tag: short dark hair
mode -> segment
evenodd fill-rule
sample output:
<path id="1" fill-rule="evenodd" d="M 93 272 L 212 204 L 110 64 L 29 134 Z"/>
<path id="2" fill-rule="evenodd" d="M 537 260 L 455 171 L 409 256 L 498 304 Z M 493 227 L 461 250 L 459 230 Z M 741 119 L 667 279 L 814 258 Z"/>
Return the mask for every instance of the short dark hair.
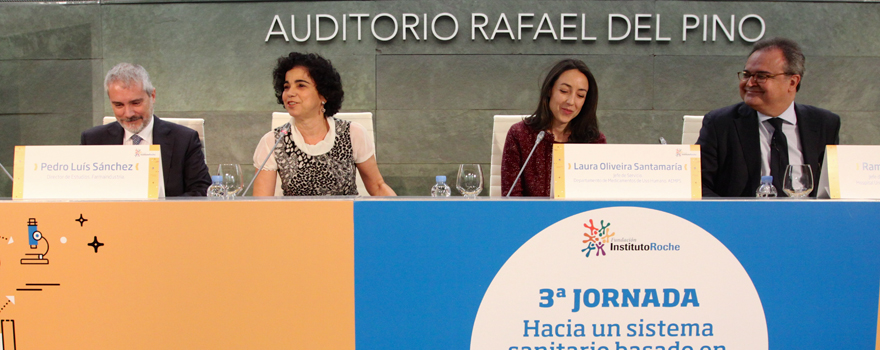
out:
<path id="1" fill-rule="evenodd" d="M 276 98 L 279 104 L 283 104 L 282 97 L 286 77 L 286 73 L 296 67 L 303 67 L 307 69 L 311 77 L 315 82 L 318 93 L 326 99 L 324 116 L 333 116 L 340 110 L 344 97 L 344 92 L 342 86 L 340 75 L 332 65 L 330 61 L 317 54 L 311 53 L 307 53 L 291 52 L 289 55 L 278 58 L 276 66 L 273 72 L 273 80 Z"/>
<path id="2" fill-rule="evenodd" d="M 785 73 L 793 75 L 798 75 L 803 78 L 805 71 L 805 57 L 799 45 L 793 40 L 781 37 L 775 37 L 757 42 L 750 53 L 749 56 L 758 51 L 772 49 L 780 49 L 786 61 Z M 799 81 L 795 91 L 799 91 L 800 85 L 800 81 Z"/>
<path id="3" fill-rule="evenodd" d="M 592 142 L 598 139 L 600 135 L 596 113 L 598 101 L 598 87 L 594 77 L 585 63 L 576 59 L 564 59 L 556 64 L 551 68 L 542 85 L 538 106 L 532 115 L 524 119 L 525 124 L 537 130 L 544 130 L 549 129 L 553 120 L 553 115 L 549 105 L 553 87 L 558 79 L 564 72 L 575 69 L 584 74 L 588 80 L 588 91 L 583 105 L 578 115 L 569 122 L 568 128 L 571 132 L 569 142 L 582 143 Z"/>

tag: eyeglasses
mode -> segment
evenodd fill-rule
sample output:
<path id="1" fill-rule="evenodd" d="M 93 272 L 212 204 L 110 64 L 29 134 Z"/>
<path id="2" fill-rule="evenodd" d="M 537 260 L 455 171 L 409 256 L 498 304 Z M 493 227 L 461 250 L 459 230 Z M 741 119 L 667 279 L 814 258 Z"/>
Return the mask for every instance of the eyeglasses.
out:
<path id="1" fill-rule="evenodd" d="M 783 73 L 771 74 L 760 72 L 756 73 L 752 73 L 744 70 L 744 71 L 737 72 L 738 78 L 742 81 L 747 81 L 754 77 L 756 83 L 760 84 L 765 82 L 768 79 L 774 78 L 781 75 L 793 75 L 790 73 Z"/>

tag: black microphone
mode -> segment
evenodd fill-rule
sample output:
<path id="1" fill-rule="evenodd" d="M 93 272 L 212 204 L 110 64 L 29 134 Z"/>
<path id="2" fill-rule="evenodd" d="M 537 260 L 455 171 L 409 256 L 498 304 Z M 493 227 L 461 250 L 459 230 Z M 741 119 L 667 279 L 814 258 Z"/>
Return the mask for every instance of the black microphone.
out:
<path id="1" fill-rule="evenodd" d="M 540 131 L 536 138 L 535 144 L 532 149 L 527 158 L 523 164 L 520 171 L 507 194 L 505 197 L 509 197 L 519 178 L 521 177 L 522 173 L 529 161 L 538 144 L 541 142 L 545 135 L 545 131 Z"/>
<path id="2" fill-rule="evenodd" d="M 13 178 L 2 164 L 1 162 L 0 165 L 0 169 L 2 169 L 4 173 L 5 173 L 8 178 L 9 176 L 10 181 L 14 181 L 14 179 Z"/>
<path id="3" fill-rule="evenodd" d="M 242 193 L 242 195 L 246 194 L 253 184 L 257 176 L 263 169 L 268 160 L 273 154 L 274 150 L 283 138 L 285 136 L 289 133 L 290 127 L 289 123 L 287 128 L 280 130 L 281 134 L 278 139 L 270 150 L 270 151 L 258 170 L 257 171 L 249 184 Z"/>

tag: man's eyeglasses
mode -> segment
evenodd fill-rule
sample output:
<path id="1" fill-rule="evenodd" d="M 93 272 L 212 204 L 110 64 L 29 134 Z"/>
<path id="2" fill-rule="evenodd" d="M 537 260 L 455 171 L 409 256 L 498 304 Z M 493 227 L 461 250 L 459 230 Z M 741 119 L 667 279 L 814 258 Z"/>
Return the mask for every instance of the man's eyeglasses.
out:
<path id="1" fill-rule="evenodd" d="M 737 72 L 738 78 L 742 81 L 747 81 L 754 77 L 756 83 L 761 84 L 759 83 L 764 83 L 767 79 L 771 79 L 778 76 L 785 75 L 793 75 L 790 73 L 783 73 L 771 74 L 760 72 L 756 73 L 752 73 L 747 71 L 741 71 Z"/>

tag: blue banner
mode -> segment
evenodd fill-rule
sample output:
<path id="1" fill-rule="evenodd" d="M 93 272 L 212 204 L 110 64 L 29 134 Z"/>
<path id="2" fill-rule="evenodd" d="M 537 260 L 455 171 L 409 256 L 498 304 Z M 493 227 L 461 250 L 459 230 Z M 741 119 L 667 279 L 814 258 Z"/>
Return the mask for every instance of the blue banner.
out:
<path id="1" fill-rule="evenodd" d="M 636 215 L 643 208 L 671 214 L 693 223 L 713 236 L 735 256 L 750 278 L 763 306 L 770 348 L 824 348 L 863 349 L 875 347 L 880 293 L 880 236 L 877 231 L 880 226 L 880 202 L 788 201 L 577 202 L 573 201 L 472 201 L 439 200 L 435 201 L 355 201 L 355 265 L 356 343 L 360 349 L 399 348 L 436 349 L 470 349 L 475 320 L 488 288 L 509 258 L 529 240 L 556 223 L 577 214 L 603 208 L 630 207 Z M 626 346 L 626 337 L 603 343 L 589 335 L 582 346 Z M 542 339 L 544 346 L 567 344 L 575 345 L 570 339 Z M 661 342 L 666 348 L 681 340 L 683 350 L 684 340 L 669 338 Z M 691 261 L 694 265 L 709 264 L 713 261 Z M 537 277 L 523 273 L 523 280 Z M 535 307 L 540 300 L 535 289 Z M 731 330 L 715 329 L 716 334 Z M 728 315 L 711 315 L 722 319 Z"/>

